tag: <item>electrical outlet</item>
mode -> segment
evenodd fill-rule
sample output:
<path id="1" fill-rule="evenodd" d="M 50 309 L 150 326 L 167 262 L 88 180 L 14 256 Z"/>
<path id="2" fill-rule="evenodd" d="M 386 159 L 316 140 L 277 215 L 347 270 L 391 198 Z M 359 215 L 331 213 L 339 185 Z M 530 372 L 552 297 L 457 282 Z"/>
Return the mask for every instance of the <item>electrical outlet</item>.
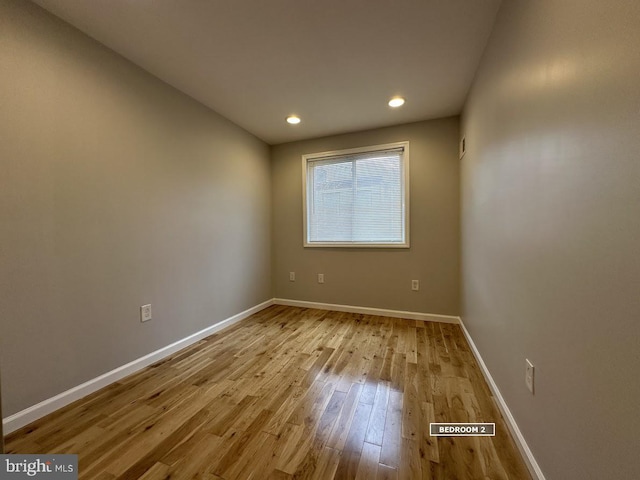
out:
<path id="1" fill-rule="evenodd" d="M 419 280 L 412 280 L 411 285 L 412 290 L 415 291 L 419 291 Z"/>
<path id="2" fill-rule="evenodd" d="M 289 272 L 289 281 L 294 282 L 295 282 L 296 278 L 295 277 L 295 272 Z"/>
<path id="3" fill-rule="evenodd" d="M 318 283 L 323 284 L 324 282 L 324 274 L 320 273 L 318 275 Z"/>
<path id="4" fill-rule="evenodd" d="M 531 393 L 534 393 L 534 367 L 532 363 L 527 359 L 526 360 L 526 365 L 525 382 L 528 389 Z"/>
<path id="5" fill-rule="evenodd" d="M 140 321 L 142 322 L 146 322 L 152 319 L 152 313 L 151 304 L 147 304 L 140 307 Z"/>

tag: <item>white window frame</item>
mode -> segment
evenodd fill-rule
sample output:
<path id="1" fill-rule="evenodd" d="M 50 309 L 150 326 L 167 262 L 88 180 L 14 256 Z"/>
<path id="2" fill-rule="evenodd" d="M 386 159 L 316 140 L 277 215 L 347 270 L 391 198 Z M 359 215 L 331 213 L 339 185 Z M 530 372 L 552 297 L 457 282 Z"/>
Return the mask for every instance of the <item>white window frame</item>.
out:
<path id="1" fill-rule="evenodd" d="M 302 187 L 303 193 L 302 197 L 303 207 L 303 243 L 304 247 L 377 248 L 410 248 L 410 178 L 409 174 L 410 168 L 409 141 L 398 142 L 364 147 L 315 153 L 302 155 Z M 402 166 L 403 174 L 404 224 L 404 243 L 344 242 L 309 242 L 308 217 L 307 173 L 308 165 L 311 162 L 328 158 L 393 149 L 403 148 Z"/>

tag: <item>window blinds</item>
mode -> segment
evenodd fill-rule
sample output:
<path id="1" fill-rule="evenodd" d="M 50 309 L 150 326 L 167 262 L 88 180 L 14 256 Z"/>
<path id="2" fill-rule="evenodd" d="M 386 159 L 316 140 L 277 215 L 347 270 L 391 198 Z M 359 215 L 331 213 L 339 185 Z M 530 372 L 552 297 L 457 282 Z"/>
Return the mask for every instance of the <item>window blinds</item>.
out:
<path id="1" fill-rule="evenodd" d="M 405 243 L 405 217 L 403 148 L 392 149 L 320 158 L 307 160 L 307 243 L 342 243 L 401 244 Z"/>

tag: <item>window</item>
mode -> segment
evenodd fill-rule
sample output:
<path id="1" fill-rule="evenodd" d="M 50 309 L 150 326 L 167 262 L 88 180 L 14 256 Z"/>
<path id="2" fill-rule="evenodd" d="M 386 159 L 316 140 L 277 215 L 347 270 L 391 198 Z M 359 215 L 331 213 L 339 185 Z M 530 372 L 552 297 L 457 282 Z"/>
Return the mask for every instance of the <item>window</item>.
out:
<path id="1" fill-rule="evenodd" d="M 409 142 L 390 144 L 332 152 L 304 155 L 302 159 L 303 165 L 304 211 L 304 246 L 377 247 L 409 248 L 409 180 Z"/>

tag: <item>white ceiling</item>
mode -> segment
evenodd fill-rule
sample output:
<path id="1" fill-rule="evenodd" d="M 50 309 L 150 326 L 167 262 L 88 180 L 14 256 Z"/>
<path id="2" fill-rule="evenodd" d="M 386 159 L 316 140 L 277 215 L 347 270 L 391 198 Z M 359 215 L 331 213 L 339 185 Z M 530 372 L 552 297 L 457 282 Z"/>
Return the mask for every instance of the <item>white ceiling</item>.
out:
<path id="1" fill-rule="evenodd" d="M 270 144 L 453 115 L 460 112 L 499 8 L 500 0 L 33 0 L 38 4 L 168 83 L 216 111 Z M 405 96 L 408 102 L 400 109 L 391 109 L 386 102 L 393 95 Z M 296 126 L 285 124 L 285 117 L 293 113 L 302 117 L 302 123 Z"/>

